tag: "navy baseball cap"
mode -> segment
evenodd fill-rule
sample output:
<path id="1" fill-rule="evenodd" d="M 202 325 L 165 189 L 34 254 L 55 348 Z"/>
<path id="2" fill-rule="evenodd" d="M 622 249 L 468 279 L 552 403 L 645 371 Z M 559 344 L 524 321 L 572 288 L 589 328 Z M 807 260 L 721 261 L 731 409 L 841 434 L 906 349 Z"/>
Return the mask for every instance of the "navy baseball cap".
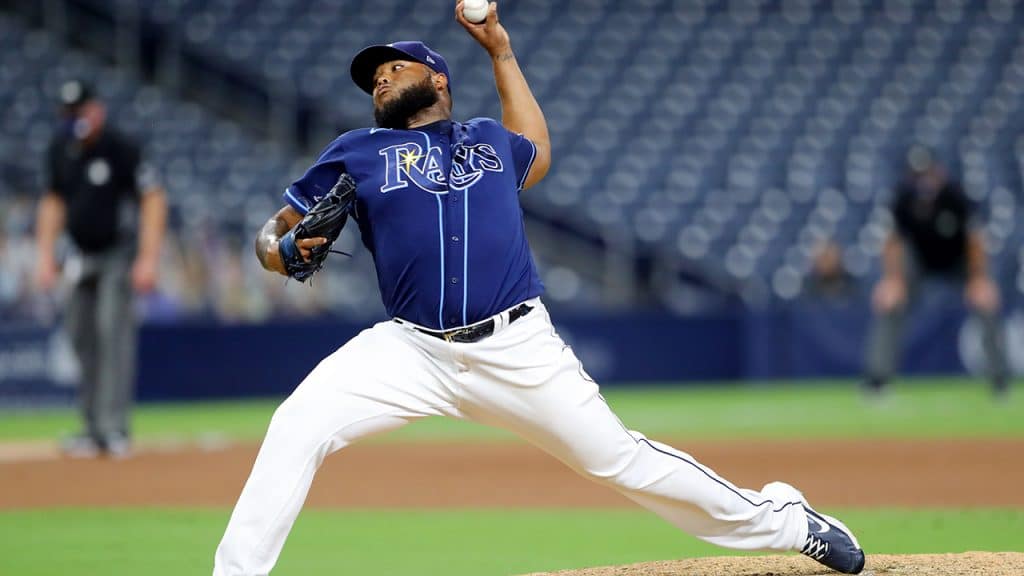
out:
<path id="1" fill-rule="evenodd" d="M 447 63 L 441 55 L 420 41 L 401 41 L 383 45 L 375 45 L 364 48 L 353 58 L 351 66 L 351 76 L 356 85 L 367 93 L 372 94 L 374 89 L 373 78 L 378 66 L 384 63 L 395 60 L 409 60 L 421 63 L 438 73 L 442 73 L 448 78 L 450 91 L 451 78 Z"/>

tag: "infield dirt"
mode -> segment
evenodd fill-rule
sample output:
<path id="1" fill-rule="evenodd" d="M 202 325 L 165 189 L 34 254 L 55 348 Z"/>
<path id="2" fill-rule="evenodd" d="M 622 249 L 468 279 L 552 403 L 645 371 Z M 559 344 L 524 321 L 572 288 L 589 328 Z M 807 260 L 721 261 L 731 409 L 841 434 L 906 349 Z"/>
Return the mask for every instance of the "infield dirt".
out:
<path id="1" fill-rule="evenodd" d="M 1024 440 L 896 440 L 807 442 L 672 442 L 739 486 L 757 488 L 772 480 L 783 480 L 799 487 L 816 506 L 995 507 L 1024 507 L 1024 459 L 1010 456 L 1024 454 Z M 329 457 L 315 479 L 306 507 L 470 508 L 475 507 L 635 507 L 612 490 L 579 477 L 558 461 L 530 446 L 518 443 L 460 444 L 414 443 L 373 443 L 356 445 Z M 11 447 L 0 451 L 0 509 L 64 506 L 230 506 L 235 502 L 252 465 L 258 446 L 141 446 L 137 454 L 125 460 L 75 460 L 59 457 L 52 445 Z"/>
<path id="2" fill-rule="evenodd" d="M 995 507 L 1024 507 L 1024 459 L 1008 456 L 1024 454 L 1024 440 L 956 440 L 939 440 L 672 442 L 738 485 L 756 488 L 771 480 L 785 480 L 801 488 L 816 506 Z M 475 507 L 636 507 L 613 491 L 580 478 L 555 459 L 530 446 L 519 443 L 473 444 L 410 443 L 373 443 L 354 446 L 328 458 L 318 474 L 306 507 L 470 508 Z M 230 506 L 235 502 L 259 448 L 255 445 L 219 445 L 143 444 L 132 457 L 122 460 L 95 459 L 79 460 L 60 457 L 52 443 L 0 444 L 0 509 L 70 506 Z M 773 556 L 703 558 L 556 572 L 558 576 L 821 576 L 835 574 L 803 556 Z M 1024 553 L 971 553 L 967 554 L 902 556 L 869 555 L 865 576 L 1024 576 Z"/>

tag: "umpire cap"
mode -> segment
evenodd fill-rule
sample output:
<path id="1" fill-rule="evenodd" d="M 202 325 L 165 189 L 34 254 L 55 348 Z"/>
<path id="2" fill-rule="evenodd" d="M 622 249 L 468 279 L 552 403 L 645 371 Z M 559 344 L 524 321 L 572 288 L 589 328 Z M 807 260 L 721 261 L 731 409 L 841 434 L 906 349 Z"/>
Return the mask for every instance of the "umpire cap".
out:
<path id="1" fill-rule="evenodd" d="M 95 93 L 93 89 L 87 82 L 77 79 L 73 79 L 65 82 L 60 87 L 58 96 L 60 104 L 65 110 L 74 111 L 81 107 L 83 104 L 91 100 L 95 97 Z"/>
<path id="2" fill-rule="evenodd" d="M 416 41 L 401 41 L 383 45 L 375 45 L 364 48 L 353 58 L 351 65 L 351 76 L 356 85 L 365 92 L 372 95 L 374 87 L 373 82 L 373 77 L 378 66 L 384 63 L 395 60 L 409 60 L 421 63 L 438 73 L 444 74 L 448 79 L 448 89 L 451 90 L 451 78 L 447 63 L 441 55 L 422 42 Z"/>

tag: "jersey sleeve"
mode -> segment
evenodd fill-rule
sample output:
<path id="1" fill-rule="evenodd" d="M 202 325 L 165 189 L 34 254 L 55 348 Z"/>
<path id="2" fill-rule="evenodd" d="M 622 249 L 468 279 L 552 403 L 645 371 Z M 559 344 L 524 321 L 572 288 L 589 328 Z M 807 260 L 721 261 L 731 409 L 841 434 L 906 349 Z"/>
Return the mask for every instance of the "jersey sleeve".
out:
<path id="1" fill-rule="evenodd" d="M 60 167 L 60 156 L 61 152 L 58 140 L 54 137 L 51 141 L 48 147 L 46 157 L 46 165 L 44 168 L 44 186 L 48 190 L 63 198 L 65 195 L 65 188 Z"/>
<path id="2" fill-rule="evenodd" d="M 132 175 L 133 179 L 133 185 L 136 192 L 140 196 L 151 192 L 157 189 L 160 185 L 160 177 L 157 169 L 154 164 L 146 159 L 145 154 L 142 149 L 137 149 Z"/>
<path id="3" fill-rule="evenodd" d="M 304 216 L 334 185 L 344 169 L 344 161 L 339 138 L 326 148 L 317 161 L 306 171 L 304 175 L 286 188 L 283 194 L 283 198 L 287 204 L 291 206 Z"/>
<path id="4" fill-rule="evenodd" d="M 958 181 L 949 181 L 948 185 L 951 196 L 954 200 L 954 207 L 958 215 L 962 220 L 965 227 L 970 230 L 984 227 L 984 216 L 982 207 L 968 196 L 962 184 Z"/>
<path id="5" fill-rule="evenodd" d="M 144 194 L 155 189 L 159 184 L 156 168 L 144 159 L 143 151 L 139 145 L 130 140 L 126 140 L 122 160 L 122 171 L 124 179 L 124 188 L 133 191 L 136 197 L 140 197 Z"/>
<path id="6" fill-rule="evenodd" d="M 894 224 L 893 231 L 902 236 L 906 235 L 912 226 L 910 220 L 909 207 L 907 201 L 911 192 L 908 185 L 902 181 L 895 189 L 893 195 L 890 206 Z"/>
<path id="7" fill-rule="evenodd" d="M 535 159 L 537 150 L 535 144 L 523 135 L 506 130 L 508 134 L 518 189 L 522 190 Z"/>

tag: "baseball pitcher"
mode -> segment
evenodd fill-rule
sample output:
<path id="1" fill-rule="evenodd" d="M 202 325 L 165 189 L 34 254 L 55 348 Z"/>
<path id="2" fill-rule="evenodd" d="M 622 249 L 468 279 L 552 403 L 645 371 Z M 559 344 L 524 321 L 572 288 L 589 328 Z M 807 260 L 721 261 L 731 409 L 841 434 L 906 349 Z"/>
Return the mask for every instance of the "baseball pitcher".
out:
<path id="1" fill-rule="evenodd" d="M 352 218 L 374 259 L 382 298 L 390 319 L 365 330 L 322 361 L 275 412 L 261 448 L 215 555 L 214 576 L 257 576 L 272 571 L 323 458 L 359 440 L 432 415 L 466 419 L 511 430 L 587 478 L 613 488 L 696 537 L 732 549 L 798 550 L 834 569 L 851 574 L 863 570 L 864 554 L 851 532 L 837 520 L 813 511 L 798 490 L 777 481 L 758 491 L 738 488 L 684 453 L 624 428 L 572 351 L 556 333 L 541 298 L 543 290 L 525 235 L 518 195 L 544 178 L 552 158 L 546 121 L 520 69 L 493 2 L 482 24 L 466 21 L 459 2 L 455 18 L 489 54 L 502 107 L 502 122 L 482 117 L 462 122 L 451 119 L 453 96 L 459 84 L 442 56 L 422 43 L 412 41 L 367 47 L 355 56 L 350 67 L 353 81 L 372 97 L 377 127 L 346 132 L 329 144 L 311 168 L 283 192 L 286 205 L 264 227 L 255 243 L 260 261 L 269 270 L 304 280 L 317 272 L 346 218 Z"/>

